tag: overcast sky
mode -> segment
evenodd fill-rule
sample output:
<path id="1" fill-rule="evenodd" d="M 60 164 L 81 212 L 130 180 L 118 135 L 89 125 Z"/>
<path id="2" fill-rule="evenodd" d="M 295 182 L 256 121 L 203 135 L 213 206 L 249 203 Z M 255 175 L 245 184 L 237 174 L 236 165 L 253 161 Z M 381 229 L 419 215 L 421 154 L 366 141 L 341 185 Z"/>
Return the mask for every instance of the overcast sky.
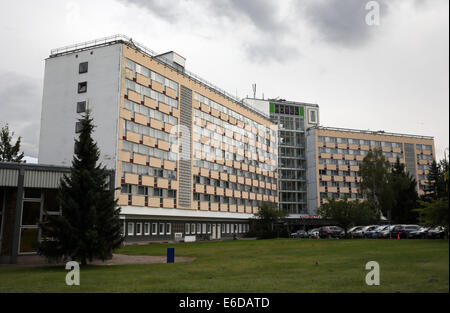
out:
<path id="1" fill-rule="evenodd" d="M 443 157 L 444 151 L 449 145 L 449 0 L 389 0 L 377 1 L 380 6 L 380 26 L 366 25 L 366 0 L 129 0 L 105 1 L 28 0 L 30 1 L 0 1 L 0 37 L 2 41 L 0 52 L 0 126 L 9 123 L 11 129 L 22 138 L 22 147 L 27 156 L 37 157 L 43 82 L 44 61 L 51 49 L 115 34 L 124 34 L 160 53 L 173 50 L 187 58 L 186 68 L 241 98 L 252 94 L 252 84 L 257 83 L 257 96 L 316 103 L 320 106 L 321 122 L 323 126 L 376 130 L 434 136 L 438 160 Z"/>

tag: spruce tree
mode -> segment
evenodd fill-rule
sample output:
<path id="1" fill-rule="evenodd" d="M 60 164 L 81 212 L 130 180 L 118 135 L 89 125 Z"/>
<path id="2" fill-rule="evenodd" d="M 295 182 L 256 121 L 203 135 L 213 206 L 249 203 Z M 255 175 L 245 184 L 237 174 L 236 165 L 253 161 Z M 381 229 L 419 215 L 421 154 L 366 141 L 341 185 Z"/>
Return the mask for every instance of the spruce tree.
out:
<path id="1" fill-rule="evenodd" d="M 431 165 L 427 177 L 427 186 L 425 190 L 425 198 L 438 199 L 446 194 L 445 189 L 444 173 L 441 165 L 434 160 Z"/>
<path id="2" fill-rule="evenodd" d="M 109 174 L 105 167 L 98 163 L 100 152 L 92 137 L 92 133 L 95 127 L 88 111 L 80 120 L 82 127 L 79 138 L 75 140 L 75 150 L 70 175 L 64 177 L 61 181 L 57 199 L 62 212 L 61 216 L 48 216 L 47 221 L 41 224 L 43 240 L 39 246 L 39 253 L 53 259 L 59 260 L 68 258 L 78 261 L 83 265 L 96 258 L 104 261 L 112 256 L 112 251 L 120 246 L 123 240 L 121 233 L 121 225 L 119 217 L 119 208 L 117 208 L 113 190 L 109 190 L 109 183 L 107 179 Z"/>
<path id="3" fill-rule="evenodd" d="M 399 223 L 407 223 L 409 224 L 416 223 L 418 216 L 416 210 L 418 197 L 416 181 L 411 174 L 406 171 L 404 163 L 400 163 L 399 157 L 397 160 L 392 169 L 391 176 L 392 174 L 391 184 L 391 188 L 394 194 L 394 199 L 395 199 L 391 217 L 392 221 Z"/>
<path id="4" fill-rule="evenodd" d="M 25 161 L 21 160 L 24 158 L 24 152 L 20 153 L 21 137 L 18 138 L 15 144 L 12 144 L 12 140 L 15 132 L 10 132 L 8 123 L 5 126 L 0 129 L 0 162 L 15 162 L 20 163 Z"/>

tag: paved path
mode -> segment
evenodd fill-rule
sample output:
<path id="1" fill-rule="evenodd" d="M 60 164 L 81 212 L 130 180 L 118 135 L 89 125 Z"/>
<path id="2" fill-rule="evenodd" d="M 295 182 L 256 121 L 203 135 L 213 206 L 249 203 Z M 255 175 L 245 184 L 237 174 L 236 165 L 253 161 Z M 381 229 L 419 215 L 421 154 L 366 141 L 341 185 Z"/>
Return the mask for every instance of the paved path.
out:
<path id="1" fill-rule="evenodd" d="M 156 264 L 167 263 L 167 256 L 137 256 L 118 254 L 113 254 L 113 258 L 104 262 L 100 260 L 96 260 L 88 264 L 97 265 L 108 265 L 106 266 L 115 265 L 143 264 Z M 29 267 L 52 266 L 65 266 L 65 263 L 48 263 L 45 258 L 38 256 L 30 256 L 19 264 L 0 264 L 0 268 L 3 267 Z M 175 254 L 175 263 L 188 262 L 196 261 L 196 257 L 177 257 Z"/>

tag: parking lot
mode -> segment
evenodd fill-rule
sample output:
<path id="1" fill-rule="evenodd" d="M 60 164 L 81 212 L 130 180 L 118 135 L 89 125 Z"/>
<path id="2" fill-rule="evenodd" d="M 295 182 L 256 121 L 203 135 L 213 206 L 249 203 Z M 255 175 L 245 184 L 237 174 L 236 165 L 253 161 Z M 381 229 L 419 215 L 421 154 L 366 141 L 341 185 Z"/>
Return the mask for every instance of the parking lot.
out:
<path id="1" fill-rule="evenodd" d="M 346 234 L 344 229 L 338 226 L 325 226 L 308 230 L 298 230 L 290 235 L 291 238 L 334 239 L 359 239 L 363 238 L 370 239 L 448 239 L 448 232 L 443 226 L 427 227 L 418 225 L 398 224 L 391 225 L 377 225 L 355 226 L 347 230 Z"/>

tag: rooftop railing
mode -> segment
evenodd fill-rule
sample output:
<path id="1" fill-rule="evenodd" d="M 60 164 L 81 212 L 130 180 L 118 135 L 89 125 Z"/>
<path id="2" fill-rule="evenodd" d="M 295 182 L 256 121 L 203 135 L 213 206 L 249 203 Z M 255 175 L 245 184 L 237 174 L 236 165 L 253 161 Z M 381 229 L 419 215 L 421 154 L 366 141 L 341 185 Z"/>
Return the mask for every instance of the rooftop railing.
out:
<path id="1" fill-rule="evenodd" d="M 121 34 L 118 34 L 113 36 L 97 39 L 63 47 L 51 50 L 50 58 L 55 57 L 70 53 L 73 53 L 77 51 L 81 51 L 95 47 L 107 46 L 118 43 L 124 43 L 131 47 L 136 49 L 157 61 L 159 61 L 173 70 L 178 72 L 187 76 L 192 80 L 211 89 L 226 98 L 267 119 L 269 118 L 265 113 L 247 105 L 240 99 L 197 75 L 185 69 L 181 69 L 173 66 L 172 62 L 164 57 L 159 55 L 154 51 L 126 36 Z"/>
<path id="2" fill-rule="evenodd" d="M 345 132 L 361 133 L 375 135 L 382 135 L 389 136 L 404 137 L 420 139 L 434 140 L 434 136 L 428 136 L 414 135 L 408 134 L 394 133 L 386 132 L 381 130 L 377 131 L 366 130 L 350 129 L 344 128 L 328 127 L 318 126 L 314 126 L 307 129 L 317 129 L 334 131 Z"/>

